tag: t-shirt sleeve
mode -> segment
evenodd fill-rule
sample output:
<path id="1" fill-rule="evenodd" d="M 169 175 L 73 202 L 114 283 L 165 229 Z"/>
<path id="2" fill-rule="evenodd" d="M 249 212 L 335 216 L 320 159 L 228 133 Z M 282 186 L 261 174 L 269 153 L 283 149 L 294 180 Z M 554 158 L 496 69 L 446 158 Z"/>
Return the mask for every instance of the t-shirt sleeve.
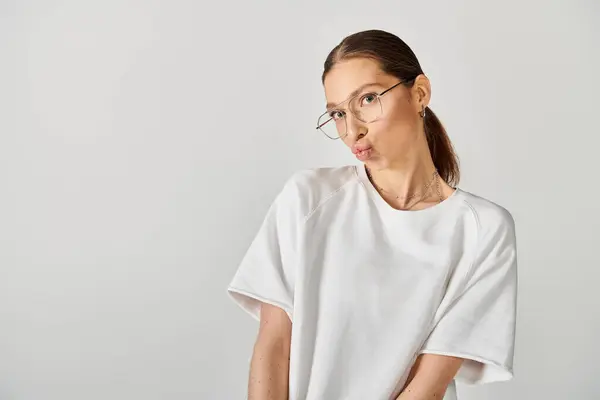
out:
<path id="1" fill-rule="evenodd" d="M 419 353 L 430 353 L 460 357 L 465 359 L 455 378 L 458 383 L 477 384 L 510 380 L 513 376 L 513 360 L 516 326 L 517 276 L 517 254 L 514 219 L 505 209 L 500 219 L 494 223 L 492 228 L 481 229 L 478 250 L 467 274 L 449 285 L 435 317 L 433 328 Z"/>
<path id="2" fill-rule="evenodd" d="M 227 293 L 233 301 L 258 321 L 260 317 L 260 307 L 262 302 L 277 306 L 283 309 L 291 320 L 293 312 L 294 292 L 296 274 L 298 230 L 302 221 L 298 208 L 298 192 L 291 177 L 272 203 L 258 231 L 241 261 L 227 289 Z"/>

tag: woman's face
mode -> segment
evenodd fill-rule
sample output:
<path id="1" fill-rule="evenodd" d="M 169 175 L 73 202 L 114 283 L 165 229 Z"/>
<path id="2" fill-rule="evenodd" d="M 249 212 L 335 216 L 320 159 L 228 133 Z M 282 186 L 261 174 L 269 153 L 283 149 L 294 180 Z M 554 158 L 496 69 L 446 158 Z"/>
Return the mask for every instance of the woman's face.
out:
<path id="1" fill-rule="evenodd" d="M 329 110 L 342 110 L 335 115 L 345 115 L 347 134 L 341 138 L 360 161 L 378 169 L 387 168 L 401 162 L 411 154 L 422 138 L 423 133 L 422 122 L 419 113 L 429 100 L 428 90 L 422 91 L 423 74 L 418 79 L 418 83 L 410 89 L 401 84 L 381 96 L 382 114 L 376 121 L 368 123 L 363 122 L 350 112 L 348 99 L 356 93 L 360 99 L 362 95 L 371 92 L 380 93 L 398 83 L 400 79 L 382 72 L 377 62 L 368 58 L 354 58 L 337 63 L 327 74 L 324 81 L 325 94 Z M 365 96 L 365 100 L 356 100 L 353 104 L 368 105 L 373 99 Z M 342 102 L 339 106 L 334 106 Z"/>

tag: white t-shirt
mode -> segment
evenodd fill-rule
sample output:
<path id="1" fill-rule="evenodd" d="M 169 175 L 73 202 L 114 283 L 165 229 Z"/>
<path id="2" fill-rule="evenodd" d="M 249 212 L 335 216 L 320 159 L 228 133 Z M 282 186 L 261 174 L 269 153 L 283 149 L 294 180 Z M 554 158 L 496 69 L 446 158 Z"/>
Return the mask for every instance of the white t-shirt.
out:
<path id="1" fill-rule="evenodd" d="M 258 320 L 261 301 L 281 307 L 292 320 L 291 350 L 289 372 L 289 400 L 385 400 L 397 398 L 417 356 L 423 352 L 467 358 L 454 380 L 472 385 L 512 379 L 517 290 L 517 271 L 515 225 L 511 214 L 499 205 L 458 188 L 443 202 L 425 209 L 414 211 L 397 210 L 387 204 L 370 182 L 363 164 L 301 170 L 292 175 L 274 201 L 227 290 L 233 300 Z M 453 380 L 443 399 L 456 399 L 455 385 Z"/>

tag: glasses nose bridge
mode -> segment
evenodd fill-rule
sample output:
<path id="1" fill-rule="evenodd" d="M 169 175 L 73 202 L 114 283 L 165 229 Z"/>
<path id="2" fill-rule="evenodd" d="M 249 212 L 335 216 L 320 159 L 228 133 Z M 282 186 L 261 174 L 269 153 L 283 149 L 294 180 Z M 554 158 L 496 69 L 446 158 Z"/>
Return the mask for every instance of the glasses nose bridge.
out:
<path id="1" fill-rule="evenodd" d="M 347 113 L 344 118 L 345 119 L 346 131 L 344 136 L 353 136 L 359 134 L 366 129 L 366 124 L 356 115 L 354 111 L 350 111 L 350 113 Z"/>
<path id="2" fill-rule="evenodd" d="M 363 121 L 362 116 L 360 113 L 360 108 L 358 107 L 357 106 L 356 102 L 359 98 L 360 94 L 358 94 L 354 96 L 347 100 L 348 101 L 346 109 L 351 113 L 354 118 L 359 119 L 357 120 L 361 122 Z"/>

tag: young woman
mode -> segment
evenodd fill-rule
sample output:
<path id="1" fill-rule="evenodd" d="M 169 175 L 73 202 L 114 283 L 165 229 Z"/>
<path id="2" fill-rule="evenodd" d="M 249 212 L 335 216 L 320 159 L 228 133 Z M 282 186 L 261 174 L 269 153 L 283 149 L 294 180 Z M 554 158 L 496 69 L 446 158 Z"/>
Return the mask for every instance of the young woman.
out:
<path id="1" fill-rule="evenodd" d="M 512 379 L 517 290 L 517 273 L 515 223 L 510 213 L 501 206 L 457 187 L 459 176 L 458 163 L 445 129 L 429 107 L 431 86 L 412 50 L 396 35 L 374 30 L 356 33 L 343 39 L 326 58 L 322 79 L 328 108 L 318 119 L 317 128 L 331 139 L 340 139 L 359 160 L 359 165 L 303 170 L 292 175 L 275 200 L 227 290 L 233 300 L 261 322 L 252 357 L 248 390 L 250 400 L 282 399 L 297 400 L 415 400 L 456 398 L 455 380 L 475 384 Z"/>

